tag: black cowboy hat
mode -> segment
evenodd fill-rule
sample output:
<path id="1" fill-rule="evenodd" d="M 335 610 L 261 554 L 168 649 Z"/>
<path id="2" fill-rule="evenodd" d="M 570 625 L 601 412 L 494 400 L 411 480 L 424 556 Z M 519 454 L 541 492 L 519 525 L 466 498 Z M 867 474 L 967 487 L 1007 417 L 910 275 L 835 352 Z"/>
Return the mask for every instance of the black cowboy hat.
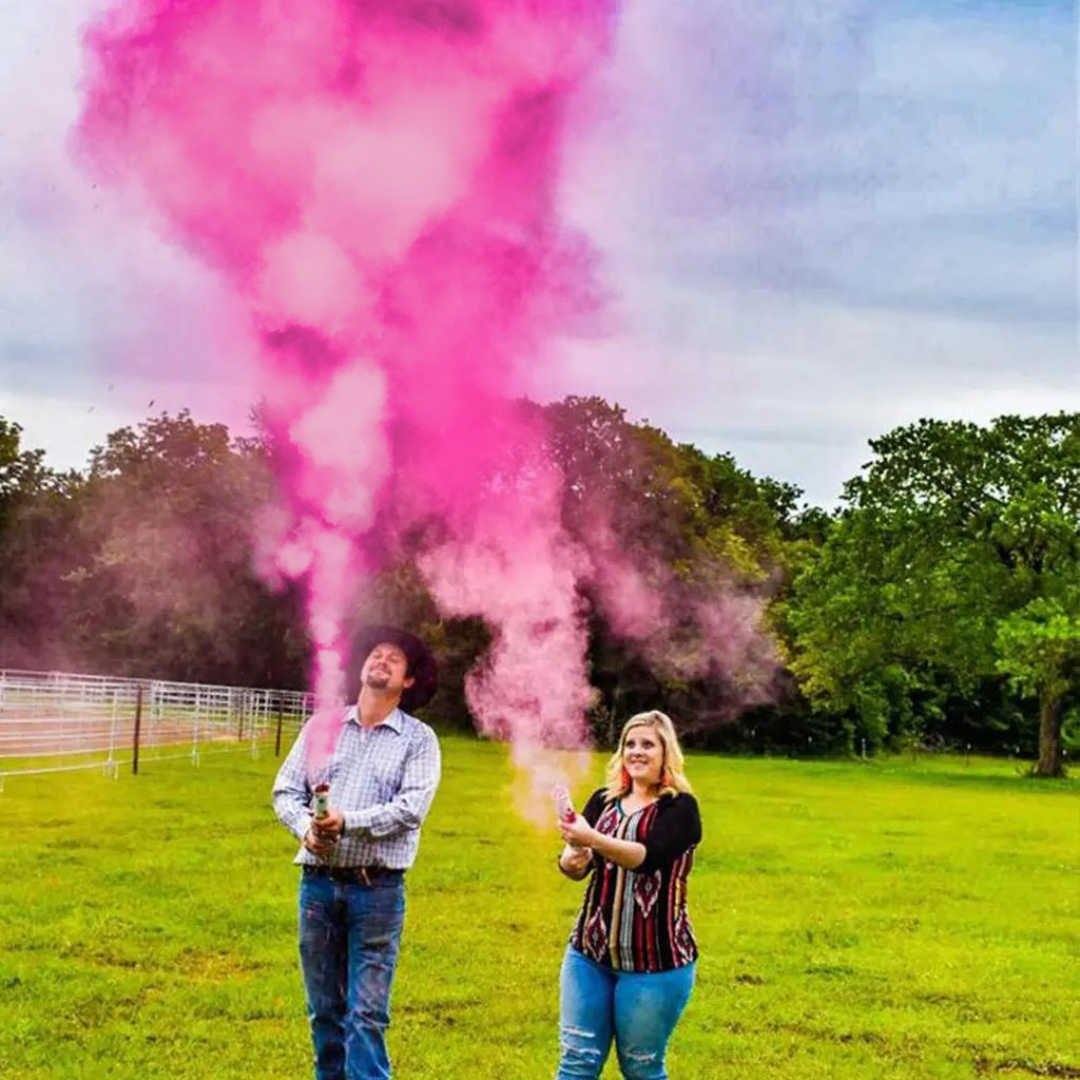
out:
<path id="1" fill-rule="evenodd" d="M 432 652 L 420 638 L 406 631 L 386 625 L 375 624 L 361 627 L 353 637 L 351 653 L 354 664 L 358 667 L 362 665 L 375 647 L 384 643 L 393 644 L 402 650 L 407 660 L 407 675 L 414 680 L 413 685 L 403 691 L 400 705 L 404 711 L 409 712 L 421 708 L 431 700 L 438 688 L 438 676 L 437 663 Z"/>

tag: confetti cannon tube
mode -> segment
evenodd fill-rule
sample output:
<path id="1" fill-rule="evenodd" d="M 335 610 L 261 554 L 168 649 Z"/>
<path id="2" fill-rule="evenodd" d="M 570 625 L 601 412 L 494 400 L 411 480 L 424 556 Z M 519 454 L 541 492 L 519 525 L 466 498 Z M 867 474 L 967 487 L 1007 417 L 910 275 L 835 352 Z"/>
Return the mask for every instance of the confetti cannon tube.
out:
<path id="1" fill-rule="evenodd" d="M 555 801 L 557 814 L 560 822 L 574 823 L 577 816 L 573 808 L 568 789 L 563 785 L 556 785 L 552 790 L 552 797 Z"/>
<path id="2" fill-rule="evenodd" d="M 313 794 L 312 817 L 317 822 L 329 817 L 329 806 L 330 788 L 328 783 L 321 783 L 314 788 Z M 333 863 L 336 858 L 336 846 L 337 840 L 335 839 L 335 848 L 325 857 L 328 862 Z"/>
<path id="3" fill-rule="evenodd" d="M 568 789 L 563 785 L 556 785 L 552 790 L 552 797 L 555 802 L 557 816 L 560 822 L 572 823 L 578 819 L 570 798 Z M 579 845 L 572 843 L 568 845 L 576 851 L 583 850 Z"/>

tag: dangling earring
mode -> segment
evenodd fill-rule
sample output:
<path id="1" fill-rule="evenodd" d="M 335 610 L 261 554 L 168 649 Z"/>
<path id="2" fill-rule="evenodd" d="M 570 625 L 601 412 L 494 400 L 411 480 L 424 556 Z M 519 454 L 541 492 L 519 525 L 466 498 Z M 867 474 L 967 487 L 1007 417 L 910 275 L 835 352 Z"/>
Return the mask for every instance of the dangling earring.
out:
<path id="1" fill-rule="evenodd" d="M 621 775 L 622 787 L 629 789 L 631 786 L 631 780 L 627 769 L 625 767 L 622 770 Z"/>
<path id="2" fill-rule="evenodd" d="M 662 788 L 671 786 L 672 778 L 669 770 L 665 767 L 662 771 L 660 785 Z"/>

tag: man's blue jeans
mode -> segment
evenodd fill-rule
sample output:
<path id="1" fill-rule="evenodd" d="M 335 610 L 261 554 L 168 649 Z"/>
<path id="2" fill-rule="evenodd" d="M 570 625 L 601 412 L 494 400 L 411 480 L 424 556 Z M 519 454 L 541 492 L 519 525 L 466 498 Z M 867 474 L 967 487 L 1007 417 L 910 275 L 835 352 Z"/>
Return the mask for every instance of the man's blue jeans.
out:
<path id="1" fill-rule="evenodd" d="M 571 948 L 567 950 L 561 973 L 560 1041 L 561 1053 L 556 1080 L 596 1080 L 600 1077 L 614 1037 L 622 1076 L 628 1080 L 667 1080 L 665 1057 L 667 1043 L 689 999 L 694 983 L 696 963 L 667 972 L 641 974 L 622 972 L 603 967 Z"/>
<path id="2" fill-rule="evenodd" d="M 368 885 L 336 882 L 329 878 L 305 874 L 301 880 L 299 903 L 299 934 L 301 963 L 314 1048 L 316 1080 L 389 1080 L 391 1073 L 385 1042 L 385 1030 L 389 1023 L 389 995 L 399 949 L 405 907 L 403 875 L 385 874 Z"/>

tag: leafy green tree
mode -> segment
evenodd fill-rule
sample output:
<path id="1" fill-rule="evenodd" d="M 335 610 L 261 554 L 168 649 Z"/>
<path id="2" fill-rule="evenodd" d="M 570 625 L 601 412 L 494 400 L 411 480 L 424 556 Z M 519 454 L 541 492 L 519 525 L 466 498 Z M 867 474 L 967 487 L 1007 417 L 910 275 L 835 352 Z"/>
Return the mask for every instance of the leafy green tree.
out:
<path id="1" fill-rule="evenodd" d="M 543 408 L 550 450 L 565 478 L 562 520 L 567 531 L 602 566 L 614 549 L 617 559 L 633 565 L 645 587 L 660 601 L 659 625 L 651 638 L 630 640 L 613 624 L 601 583 L 584 587 L 590 610 L 591 678 L 603 696 L 594 725 L 602 738 L 609 734 L 613 719 L 664 700 L 689 723 L 693 717 L 703 729 L 731 719 L 743 709 L 751 691 L 730 662 L 721 662 L 707 642 L 717 631 L 704 624 L 711 603 L 715 612 L 731 597 L 756 597 L 763 605 L 782 579 L 788 544 L 784 518 L 794 519 L 800 492 L 792 486 L 754 478 L 727 455 L 708 456 L 691 445 L 676 445 L 665 433 L 646 423 L 630 423 L 622 409 L 599 398 L 571 397 Z"/>
<path id="2" fill-rule="evenodd" d="M 1066 707 L 1080 685 L 1080 591 L 1074 591 L 1070 597 L 1039 597 L 1020 610 L 1003 618 L 997 630 L 998 669 L 1009 677 L 1011 683 L 1020 693 L 1038 697 L 1040 721 L 1038 775 L 1050 776 L 1059 775 L 1062 756 L 1062 722 Z"/>
<path id="3" fill-rule="evenodd" d="M 990 425 L 923 420 L 871 442 L 874 458 L 844 489 L 845 508 L 816 558 L 800 573 L 784 614 L 795 641 L 792 664 L 806 693 L 822 707 L 854 718 L 854 727 L 873 742 L 928 730 L 941 723 L 953 698 L 973 698 L 988 681 L 1009 677 L 1015 687 L 1039 697 L 1042 716 L 1038 775 L 1061 774 L 1061 717 L 1076 689 L 1074 632 L 1080 568 L 1080 415 L 1002 417 Z"/>
<path id="4" fill-rule="evenodd" d="M 7 528 L 11 515 L 20 504 L 39 492 L 47 485 L 50 475 L 44 464 L 44 452 L 39 449 L 33 450 L 22 448 L 22 429 L 19 424 L 0 417 L 0 532 Z"/>
<path id="5" fill-rule="evenodd" d="M 302 590 L 285 583 L 277 594 L 260 581 L 252 564 L 252 539 L 272 495 L 272 482 L 258 441 L 231 439 L 224 424 L 198 425 L 186 411 L 174 417 L 163 415 L 109 434 L 106 444 L 95 449 L 76 521 L 83 557 L 67 574 L 69 591 L 67 632 L 75 649 L 98 669 L 138 675 L 246 685 L 304 686 L 311 647 L 302 620 Z"/>
<path id="6" fill-rule="evenodd" d="M 43 451 L 22 448 L 20 425 L 0 418 L 0 667 L 61 667 L 68 655 L 55 628 L 63 624 L 64 606 L 63 576 L 77 555 L 77 542 L 71 535 L 74 510 L 79 497 L 81 478 L 75 473 L 58 474 L 46 468 Z"/>

